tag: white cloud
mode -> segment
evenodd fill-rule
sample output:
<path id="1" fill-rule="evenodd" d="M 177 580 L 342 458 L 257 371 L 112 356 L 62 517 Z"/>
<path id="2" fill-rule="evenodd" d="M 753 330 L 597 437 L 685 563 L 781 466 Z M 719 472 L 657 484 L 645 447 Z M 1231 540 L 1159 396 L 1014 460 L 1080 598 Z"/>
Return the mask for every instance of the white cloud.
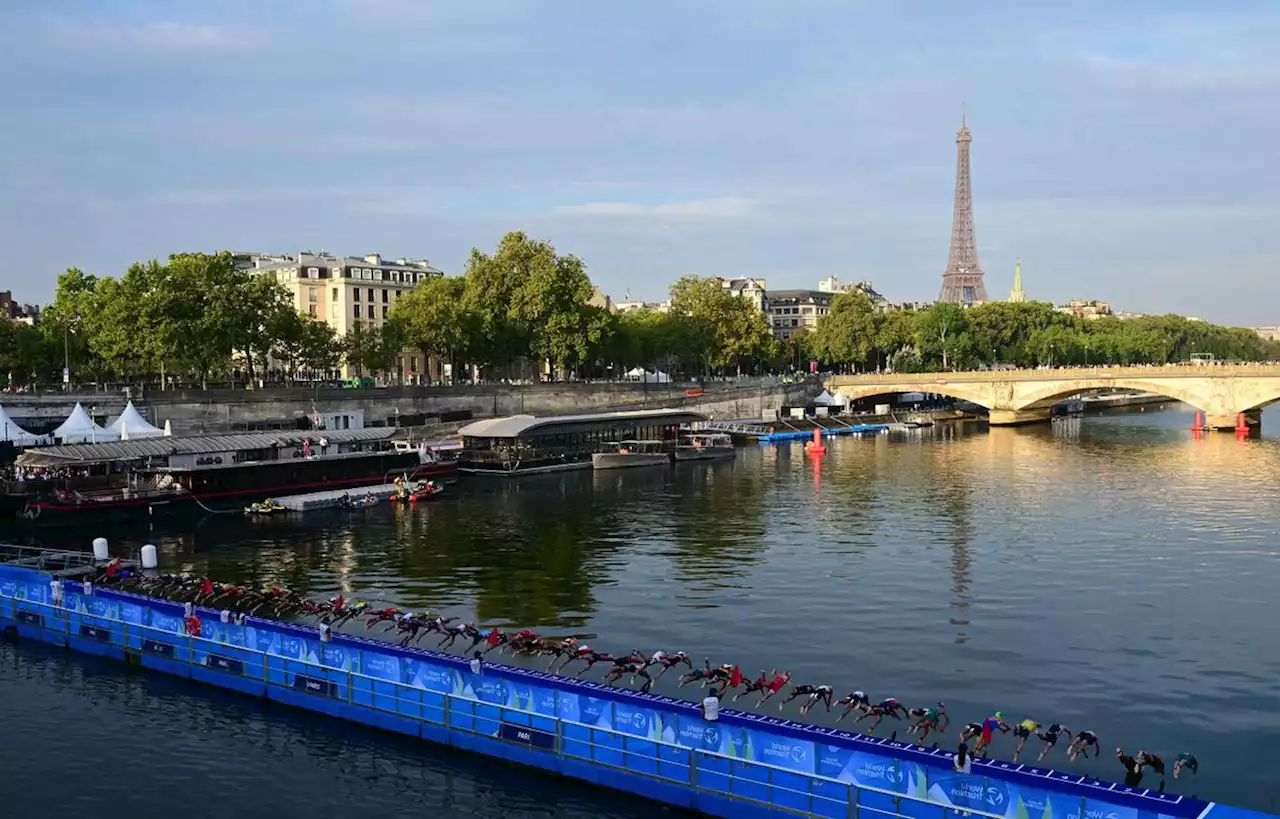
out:
<path id="1" fill-rule="evenodd" d="M 133 48 L 167 52 L 224 52 L 245 49 L 261 40 L 255 32 L 234 30 L 211 24 L 161 21 L 135 24 L 97 23 L 68 23 L 60 27 L 61 37 L 74 44 Z"/>
<path id="2" fill-rule="evenodd" d="M 750 217 L 758 213 L 757 203 L 753 200 L 736 197 L 721 197 L 670 203 L 647 204 L 624 202 L 599 202 L 559 206 L 553 211 L 559 215 L 610 218 L 656 219 L 737 219 Z"/>

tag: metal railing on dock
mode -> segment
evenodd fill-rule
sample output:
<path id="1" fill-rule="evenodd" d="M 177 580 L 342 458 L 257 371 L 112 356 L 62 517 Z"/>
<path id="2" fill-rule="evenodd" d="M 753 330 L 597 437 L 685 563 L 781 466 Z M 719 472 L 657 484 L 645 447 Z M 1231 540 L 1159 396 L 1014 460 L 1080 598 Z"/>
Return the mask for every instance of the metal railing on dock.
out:
<path id="1" fill-rule="evenodd" d="M 56 550 L 40 547 L 17 544 L 0 544 L 0 565 L 5 565 L 47 572 L 57 577 L 69 577 L 81 575 L 95 569 L 96 561 L 91 553 L 78 551 Z"/>

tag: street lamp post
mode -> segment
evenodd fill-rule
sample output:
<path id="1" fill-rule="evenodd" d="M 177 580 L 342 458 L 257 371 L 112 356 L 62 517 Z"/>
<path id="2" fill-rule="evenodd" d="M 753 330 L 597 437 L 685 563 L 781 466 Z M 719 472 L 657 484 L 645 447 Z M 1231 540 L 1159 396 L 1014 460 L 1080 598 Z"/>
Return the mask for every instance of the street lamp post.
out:
<path id="1" fill-rule="evenodd" d="M 1054 344 L 1050 342 L 1049 347 L 1048 367 L 1051 369 L 1053 368 L 1053 362 Z"/>

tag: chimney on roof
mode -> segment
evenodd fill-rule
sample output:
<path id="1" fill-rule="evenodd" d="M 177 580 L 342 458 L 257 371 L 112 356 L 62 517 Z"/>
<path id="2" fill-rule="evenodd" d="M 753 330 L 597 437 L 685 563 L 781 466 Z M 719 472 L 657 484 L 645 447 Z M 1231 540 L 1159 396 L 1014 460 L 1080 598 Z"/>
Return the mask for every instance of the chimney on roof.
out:
<path id="1" fill-rule="evenodd" d="M 364 261 L 370 264 L 380 265 L 383 262 L 379 253 L 372 253 L 364 256 Z"/>

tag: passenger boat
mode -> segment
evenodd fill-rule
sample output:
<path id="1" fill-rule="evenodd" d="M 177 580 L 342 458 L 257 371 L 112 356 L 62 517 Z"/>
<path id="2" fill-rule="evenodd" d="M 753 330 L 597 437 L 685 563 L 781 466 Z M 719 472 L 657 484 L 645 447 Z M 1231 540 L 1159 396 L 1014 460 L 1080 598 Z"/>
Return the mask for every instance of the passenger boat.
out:
<path id="1" fill-rule="evenodd" d="M 663 440 L 630 440 L 608 445 L 607 451 L 593 453 L 591 460 L 593 468 L 598 470 L 667 465 L 672 461 L 672 454 Z"/>
<path id="2" fill-rule="evenodd" d="M 676 409 L 652 409 L 581 415 L 538 417 L 528 415 L 483 419 L 463 427 L 459 432 L 462 442 L 458 457 L 459 471 L 473 474 L 512 476 L 592 468 L 597 455 L 608 442 L 636 440 L 661 440 L 668 449 L 675 448 L 681 426 L 707 421 L 702 414 Z"/>
<path id="3" fill-rule="evenodd" d="M 18 519 L 36 525 L 73 525 L 135 519 L 192 511 L 219 511 L 244 508 L 246 501 L 310 492 L 385 485 L 397 475 L 408 481 L 456 479 L 457 462 L 440 457 L 430 449 L 391 441 L 395 427 L 325 432 L 326 448 L 312 448 L 309 436 L 297 432 L 261 433 L 186 438 L 170 437 L 87 445 L 75 445 L 30 449 L 18 459 L 32 465 L 55 465 L 75 475 L 28 500 Z"/>
<path id="4" fill-rule="evenodd" d="M 713 459 L 734 457 L 736 451 L 731 436 L 725 433 L 689 433 L 681 436 L 674 450 L 674 457 L 676 461 L 708 460 Z"/>

